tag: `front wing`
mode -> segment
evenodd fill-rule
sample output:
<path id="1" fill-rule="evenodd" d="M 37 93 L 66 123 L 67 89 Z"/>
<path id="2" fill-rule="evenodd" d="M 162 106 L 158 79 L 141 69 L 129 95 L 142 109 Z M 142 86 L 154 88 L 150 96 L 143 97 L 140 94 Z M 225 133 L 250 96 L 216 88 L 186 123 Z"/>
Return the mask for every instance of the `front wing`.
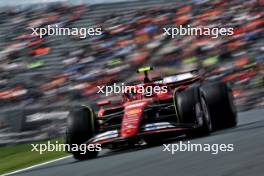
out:
<path id="1" fill-rule="evenodd" d="M 147 124 L 142 127 L 137 135 L 138 136 L 133 137 L 133 139 L 138 138 L 136 139 L 144 138 L 144 136 L 158 134 L 166 134 L 170 133 L 175 134 L 183 134 L 187 131 L 193 130 L 200 127 L 194 124 L 175 124 L 168 122 L 159 122 L 157 123 L 153 123 Z M 104 145 L 114 143 L 123 142 L 127 140 L 131 140 L 131 138 L 127 138 L 121 137 L 120 132 L 119 130 L 110 130 L 112 131 L 107 131 L 99 134 L 90 139 L 87 143 L 92 144 L 99 144 Z"/>

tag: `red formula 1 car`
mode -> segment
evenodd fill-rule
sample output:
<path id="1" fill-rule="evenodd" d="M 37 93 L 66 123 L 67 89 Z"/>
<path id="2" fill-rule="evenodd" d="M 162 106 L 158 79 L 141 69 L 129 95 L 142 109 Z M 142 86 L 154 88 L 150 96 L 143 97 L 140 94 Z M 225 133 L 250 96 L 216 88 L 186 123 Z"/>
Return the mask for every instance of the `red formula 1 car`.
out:
<path id="1" fill-rule="evenodd" d="M 101 107 L 97 113 L 89 106 L 81 106 L 72 109 L 69 116 L 67 125 L 66 142 L 71 145 L 74 144 L 99 144 L 103 147 L 113 149 L 129 145 L 136 145 L 144 142 L 150 145 L 155 144 L 166 138 L 185 134 L 187 136 L 194 137 L 207 135 L 214 130 L 236 126 L 237 120 L 236 115 L 236 111 L 231 90 L 226 83 L 217 81 L 207 81 L 197 72 L 187 72 L 165 77 L 159 80 L 151 81 L 148 76 L 148 72 L 152 67 L 145 67 L 138 70 L 145 73 L 144 83 L 133 85 L 133 90 L 129 89 L 123 95 L 122 101 L 114 105 L 109 101 L 102 101 L 97 104 Z M 85 154 L 75 151 L 71 151 L 74 157 L 81 160 L 96 157 L 99 151 L 89 151 Z M 153 90 L 150 92 L 145 90 Z M 162 90 L 160 91 L 153 91 L 154 90 Z"/>

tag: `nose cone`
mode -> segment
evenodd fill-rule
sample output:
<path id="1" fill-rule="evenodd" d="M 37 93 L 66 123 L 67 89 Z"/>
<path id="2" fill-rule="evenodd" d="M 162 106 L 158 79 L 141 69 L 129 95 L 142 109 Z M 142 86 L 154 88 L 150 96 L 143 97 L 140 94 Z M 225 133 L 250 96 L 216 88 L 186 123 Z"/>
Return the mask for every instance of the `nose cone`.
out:
<path id="1" fill-rule="evenodd" d="M 125 138 L 129 137 L 133 137 L 133 136 L 137 135 L 138 131 L 139 123 L 140 125 L 141 114 L 135 114 L 137 115 L 129 116 L 125 115 L 125 117 L 123 119 L 121 130 L 121 136 Z"/>
<path id="2" fill-rule="evenodd" d="M 123 118 L 121 129 L 121 137 L 128 138 L 128 137 L 132 137 L 137 135 L 141 120 L 142 115 L 144 110 L 148 103 L 147 101 L 136 101 L 134 102 L 130 102 L 126 104 L 125 105 L 125 112 Z"/>

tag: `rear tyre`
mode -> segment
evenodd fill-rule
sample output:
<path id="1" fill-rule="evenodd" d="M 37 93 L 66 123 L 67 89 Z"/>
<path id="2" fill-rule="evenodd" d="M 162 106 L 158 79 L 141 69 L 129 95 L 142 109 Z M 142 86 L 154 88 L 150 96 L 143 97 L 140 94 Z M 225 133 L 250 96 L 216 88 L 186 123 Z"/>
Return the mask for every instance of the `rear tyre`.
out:
<path id="1" fill-rule="evenodd" d="M 211 117 L 213 130 L 224 128 L 232 127 L 236 126 L 237 122 L 237 117 L 236 108 L 234 104 L 234 100 L 233 98 L 232 91 L 225 82 L 218 82 L 214 83 L 208 83 L 202 86 L 201 89 L 201 93 L 204 97 L 207 103 L 209 111 L 209 113 Z"/>
<path id="2" fill-rule="evenodd" d="M 76 144 L 79 148 L 84 143 L 90 139 L 95 135 L 97 126 L 96 123 L 95 118 L 95 114 L 92 109 L 88 107 L 80 106 L 81 107 L 76 107 L 71 110 L 69 116 L 67 120 L 66 141 L 66 143 L 70 145 L 71 147 L 71 151 L 70 151 L 76 159 L 81 160 L 89 159 L 94 158 L 98 155 L 98 151 L 89 151 L 87 150 L 85 154 L 81 154 L 85 152 L 81 151 L 80 150 L 76 151 Z"/>

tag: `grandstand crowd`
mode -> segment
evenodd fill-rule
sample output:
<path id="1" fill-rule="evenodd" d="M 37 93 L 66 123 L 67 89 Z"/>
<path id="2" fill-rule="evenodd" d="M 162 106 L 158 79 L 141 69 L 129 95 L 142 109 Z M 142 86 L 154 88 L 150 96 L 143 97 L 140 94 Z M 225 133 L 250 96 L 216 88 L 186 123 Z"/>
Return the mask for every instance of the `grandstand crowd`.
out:
<path id="1" fill-rule="evenodd" d="M 232 1 L 224 0 L 218 0 L 210 1 L 206 0 L 180 1 L 167 0 L 167 1 L 149 0 L 151 1 L 129 2 L 88 6 L 87 4 L 77 5 L 72 5 L 64 3 L 21 7 L 10 7 L 0 8 L 0 106 L 12 106 L 20 104 L 29 105 L 36 104 L 49 105 L 53 103 L 92 100 L 96 99 L 97 86 L 106 85 L 122 81 L 132 80 L 136 68 L 143 65 L 152 65 L 164 71 L 179 70 L 186 70 L 198 67 L 206 68 L 211 72 L 223 72 L 230 69 L 237 68 L 252 64 L 256 64 L 258 68 L 256 75 L 263 78 L 264 45 L 264 0 L 236 0 Z M 193 27 L 203 27 L 234 28 L 234 35 L 215 38 L 208 36 L 182 36 L 172 39 L 164 35 L 163 27 L 191 25 Z M 31 28 L 46 27 L 48 25 L 57 25 L 63 27 L 102 27 L 103 34 L 99 36 L 88 37 L 84 39 L 77 36 L 45 36 L 41 38 L 32 34 Z"/>

